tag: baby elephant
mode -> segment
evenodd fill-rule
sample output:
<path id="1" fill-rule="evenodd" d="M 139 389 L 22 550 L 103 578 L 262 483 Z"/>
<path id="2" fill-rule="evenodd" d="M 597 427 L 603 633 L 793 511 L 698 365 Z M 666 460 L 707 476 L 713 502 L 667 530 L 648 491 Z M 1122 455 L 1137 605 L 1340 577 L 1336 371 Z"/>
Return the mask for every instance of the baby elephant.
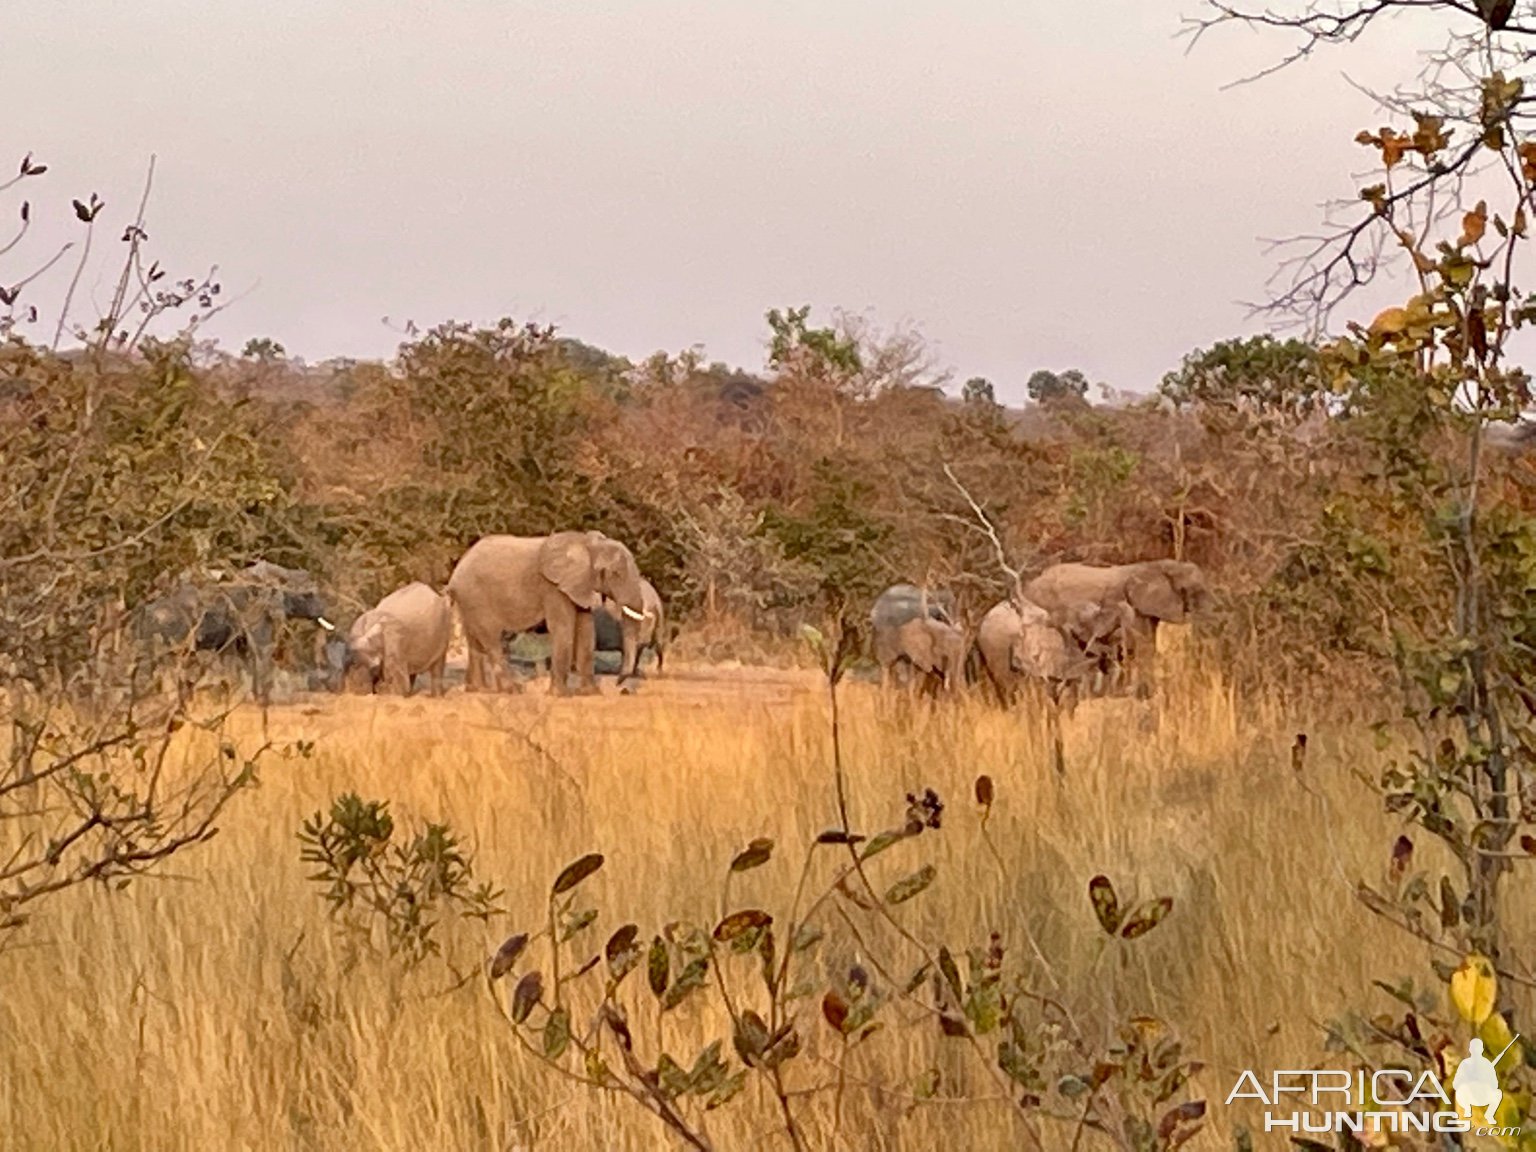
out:
<path id="1" fill-rule="evenodd" d="M 959 686 L 967 646 L 964 635 L 956 625 L 936 619 L 922 617 L 905 622 L 896 631 L 897 661 L 908 663 L 920 676 L 919 686 L 925 695 L 954 690 Z"/>
<path id="2" fill-rule="evenodd" d="M 381 690 L 408 695 L 417 674 L 430 673 L 432 695 L 442 696 L 446 655 L 452 632 L 452 611 L 448 600 L 426 584 L 414 582 L 388 595 L 374 608 L 360 615 L 350 629 L 342 684 L 347 690 L 364 693 Z"/>

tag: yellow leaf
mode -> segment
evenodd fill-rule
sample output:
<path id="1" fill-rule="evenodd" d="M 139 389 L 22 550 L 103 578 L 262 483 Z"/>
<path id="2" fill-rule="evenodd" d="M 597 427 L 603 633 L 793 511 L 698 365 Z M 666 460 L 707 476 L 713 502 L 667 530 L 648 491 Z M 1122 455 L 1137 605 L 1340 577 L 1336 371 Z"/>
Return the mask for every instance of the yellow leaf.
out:
<path id="1" fill-rule="evenodd" d="M 1409 325 L 1409 316 L 1405 309 L 1398 307 L 1389 307 L 1378 314 L 1369 327 L 1370 334 L 1377 336 L 1391 336 L 1401 334 Z"/>
<path id="2" fill-rule="evenodd" d="M 1486 231 L 1488 220 L 1487 206 L 1485 201 L 1479 201 L 1474 210 L 1464 215 L 1463 222 L 1463 230 L 1458 246 L 1465 247 L 1474 245 L 1480 242 Z"/>
<path id="3" fill-rule="evenodd" d="M 1415 113 L 1416 129 L 1412 139 L 1412 146 L 1427 158 L 1431 158 L 1438 152 L 1447 147 L 1450 141 L 1450 134 L 1443 129 L 1444 119 L 1437 116 Z"/>
<path id="4" fill-rule="evenodd" d="M 1522 171 L 1525 178 L 1528 182 L 1536 180 L 1536 141 L 1527 140 L 1521 143 L 1517 149 L 1522 161 Z"/>
<path id="5" fill-rule="evenodd" d="M 1414 146 L 1413 139 L 1405 135 L 1400 135 L 1390 129 L 1383 129 L 1380 139 L 1380 144 L 1384 165 L 1389 169 L 1395 167 Z"/>
<path id="6" fill-rule="evenodd" d="M 1481 1025 L 1492 1014 L 1497 994 L 1497 978 L 1489 958 L 1477 953 L 1467 955 L 1460 967 L 1452 975 L 1450 981 L 1450 996 L 1454 1006 L 1463 1019 L 1474 1025 Z"/>
<path id="7" fill-rule="evenodd" d="M 1478 1029 L 1477 1036 L 1483 1041 L 1485 1054 L 1488 1058 L 1497 1062 L 1497 1067 L 1507 1072 L 1523 1065 L 1524 1061 L 1523 1047 L 1520 1043 L 1510 1044 L 1515 1038 L 1502 1014 L 1495 1012 L 1488 1017 Z M 1503 1059 L 1498 1059 L 1503 1052 Z"/>

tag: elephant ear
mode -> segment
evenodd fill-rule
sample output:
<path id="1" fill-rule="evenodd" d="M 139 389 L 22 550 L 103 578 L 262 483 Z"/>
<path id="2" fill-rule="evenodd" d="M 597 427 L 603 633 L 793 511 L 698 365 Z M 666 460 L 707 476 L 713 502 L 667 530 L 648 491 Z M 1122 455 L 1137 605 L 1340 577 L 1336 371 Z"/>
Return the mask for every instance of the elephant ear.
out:
<path id="1" fill-rule="evenodd" d="M 1126 584 L 1126 599 L 1141 616 L 1171 623 L 1183 623 L 1186 613 L 1184 598 L 1167 574 L 1154 567 L 1136 572 Z"/>
<path id="2" fill-rule="evenodd" d="M 591 547 L 587 535 L 582 533 L 568 532 L 550 536 L 539 549 L 539 572 L 582 610 L 595 610 L 601 605 Z"/>
<path id="3" fill-rule="evenodd" d="M 389 636 L 386 620 L 380 616 L 374 616 L 369 620 L 354 644 L 355 649 L 362 654 L 365 660 L 371 665 L 376 665 L 386 658 Z"/>

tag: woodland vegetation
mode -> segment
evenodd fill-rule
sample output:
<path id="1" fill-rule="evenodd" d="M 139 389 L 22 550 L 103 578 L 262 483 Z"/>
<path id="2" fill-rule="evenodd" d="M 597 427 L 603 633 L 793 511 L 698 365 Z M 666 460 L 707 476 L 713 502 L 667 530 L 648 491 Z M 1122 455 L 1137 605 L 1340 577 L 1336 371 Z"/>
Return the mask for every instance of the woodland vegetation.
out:
<path id="1" fill-rule="evenodd" d="M 1528 1149 L 1533 1047 L 1513 1044 L 1536 984 L 1522 902 L 1536 838 L 1536 470 L 1511 431 L 1533 400 L 1511 341 L 1536 319 L 1536 298 L 1521 288 L 1536 179 L 1527 79 L 1536 8 L 1522 0 L 1299 0 L 1263 10 L 1206 0 L 1197 36 L 1237 23 L 1291 36 L 1288 61 L 1368 35 L 1383 14 L 1421 18 L 1433 61 L 1356 140 L 1378 171 L 1282 269 L 1275 306 L 1309 322 L 1314 340 L 1248 334 L 1192 352 L 1145 397 L 1098 396 L 1080 371 L 1033 371 L 1026 409 L 999 406 L 992 381 L 953 382 L 930 362 L 919 336 L 795 307 L 766 313 L 766 365 L 735 369 L 687 351 L 632 363 L 545 327 L 510 319 L 409 330 L 392 362 L 303 365 L 266 337 L 231 356 L 198 339 L 198 324 L 223 305 L 215 277 L 171 279 L 149 260 L 143 208 L 121 235 L 122 273 L 102 320 L 71 331 L 77 272 L 51 316 L 29 296 L 30 268 L 0 291 L 0 439 L 11 485 L 0 496 L 0 645 L 11 734 L 0 789 L 0 930 L 21 931 L 41 899 L 98 880 L 122 884 L 214 833 L 270 755 L 325 756 L 303 737 L 280 747 L 230 716 L 98 694 L 123 614 L 184 571 L 263 559 L 309 570 L 354 610 L 413 578 L 441 586 L 453 561 L 478 535 L 596 527 L 628 543 L 702 657 L 751 655 L 790 641 L 822 666 L 830 741 L 773 746 L 801 784 L 827 761 L 835 800 L 825 821 L 782 801 L 766 811 L 804 847 L 798 882 L 759 906 L 740 907 L 731 884 L 791 853 L 768 836 L 739 839 L 721 860 L 689 859 L 685 885 L 639 894 L 652 925 L 582 907 L 609 848 L 587 843 L 528 893 L 503 893 L 446 823 L 398 837 L 389 803 L 342 790 L 296 829 L 343 951 L 284 954 L 285 991 L 300 960 L 347 974 L 373 963 L 373 994 L 399 989 L 434 958 L 467 983 L 443 937 L 498 919 L 503 895 L 524 919 L 487 964 L 509 1034 L 526 1054 L 636 1109 L 681 1144 L 702 1149 L 770 1127 L 793 1149 L 844 1144 L 849 1055 L 899 1010 L 965 1055 L 967 1072 L 904 1068 L 900 1044 L 861 1088 L 870 1117 L 890 1092 L 918 1107 L 952 1081 L 963 1085 L 943 1104 L 983 1106 L 1026 1146 L 1170 1151 L 1196 1138 L 1219 1091 L 1167 1025 L 1129 1002 L 1161 993 L 1135 976 L 1142 935 L 1215 911 L 1221 888 L 1211 860 L 1188 873 L 1189 892 L 1126 902 L 1106 873 L 1066 877 L 1097 920 L 1089 974 L 1105 955 L 1116 970 L 1096 983 L 1059 957 L 1084 955 L 1068 920 L 1003 941 L 1028 913 L 1009 898 L 1050 864 L 1013 872 L 987 829 L 1006 788 L 961 748 L 1026 773 L 1036 727 L 842 705 L 839 693 L 872 595 L 901 579 L 955 589 L 970 620 L 1005 592 L 1004 568 L 1172 557 L 1199 563 L 1217 596 L 1193 639 L 1236 765 L 1261 708 L 1290 750 L 1286 779 L 1321 804 L 1325 834 L 1292 882 L 1305 885 L 1323 857 L 1345 876 L 1353 914 L 1413 950 L 1390 955 L 1412 969 L 1362 978 L 1316 1040 L 1352 1067 L 1452 1072 L 1470 1036 L 1508 1051 L 1501 1119 Z M 921 921 L 902 908 L 949 874 L 934 863 L 874 878 L 868 860 L 944 843 L 961 809 L 976 859 L 962 866 L 1001 923 Z M 1317 829 L 1282 804 L 1251 812 L 1247 792 L 1279 788 L 1274 771 L 1229 790 L 1210 837 L 1258 825 L 1272 855 L 1232 864 L 1243 898 L 1224 907 L 1234 923 L 1272 887 L 1271 865 Z M 912 780 L 905 804 L 852 798 L 850 786 L 930 764 L 971 775 L 969 797 Z M 1393 253 L 1413 277 L 1402 306 L 1334 323 Z M 1364 728 L 1378 759 L 1312 771 L 1301 716 L 1345 747 Z M 82 240 L 40 264 L 81 268 L 108 240 L 96 196 L 74 203 Z M 350 1010 L 334 982 L 290 1014 L 303 1045 Z M 18 205 L 20 244 L 45 166 L 28 156 L 0 191 Z M 296 1134 L 328 1108 L 350 1121 L 354 1096 L 327 1087 L 289 1117 Z M 1114 784 L 1101 756 L 1089 781 L 1129 824 L 1149 807 Z M 681 1060 L 667 1054 L 669 1011 L 708 1000 Z M 366 1050 L 346 1031 L 328 1034 L 340 1079 L 356 1087 Z M 1307 935 L 1269 907 L 1255 955 Z M 570 776 L 541 743 L 521 733 L 541 784 Z M 1064 823 L 1086 817 L 1066 782 L 1051 799 Z M 858 776 L 846 723 L 879 749 Z M 1345 868 L 1333 832 L 1372 837 Z M 686 722 L 651 727 L 701 756 Z M 613 762 L 598 742 L 577 748 L 594 774 Z M 732 1130 L 709 1115 L 728 1106 L 756 1109 Z M 1370 819 L 1336 819 L 1342 787 Z M 596 830 L 644 840 L 628 816 Z M 1186 683 L 1148 704 L 1152 727 Z M 1198 1044 L 1221 1045 L 1221 1027 L 1206 1018 Z M 899 1142 L 903 1118 L 866 1121 Z M 602 952 L 582 933 L 602 922 Z"/>

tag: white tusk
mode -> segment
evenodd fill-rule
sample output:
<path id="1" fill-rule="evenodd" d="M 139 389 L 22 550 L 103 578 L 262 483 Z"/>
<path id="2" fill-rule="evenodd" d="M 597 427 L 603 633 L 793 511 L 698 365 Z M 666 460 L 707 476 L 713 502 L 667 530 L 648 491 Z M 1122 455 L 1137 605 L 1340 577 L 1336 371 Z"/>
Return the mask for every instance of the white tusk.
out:
<path id="1" fill-rule="evenodd" d="M 630 619 L 643 622 L 647 617 L 644 613 L 637 612 L 627 606 L 621 606 L 622 612 Z"/>
<path id="2" fill-rule="evenodd" d="M 323 617 L 318 617 L 317 620 L 318 625 L 323 629 L 327 631 L 335 631 L 335 625 Z"/>

